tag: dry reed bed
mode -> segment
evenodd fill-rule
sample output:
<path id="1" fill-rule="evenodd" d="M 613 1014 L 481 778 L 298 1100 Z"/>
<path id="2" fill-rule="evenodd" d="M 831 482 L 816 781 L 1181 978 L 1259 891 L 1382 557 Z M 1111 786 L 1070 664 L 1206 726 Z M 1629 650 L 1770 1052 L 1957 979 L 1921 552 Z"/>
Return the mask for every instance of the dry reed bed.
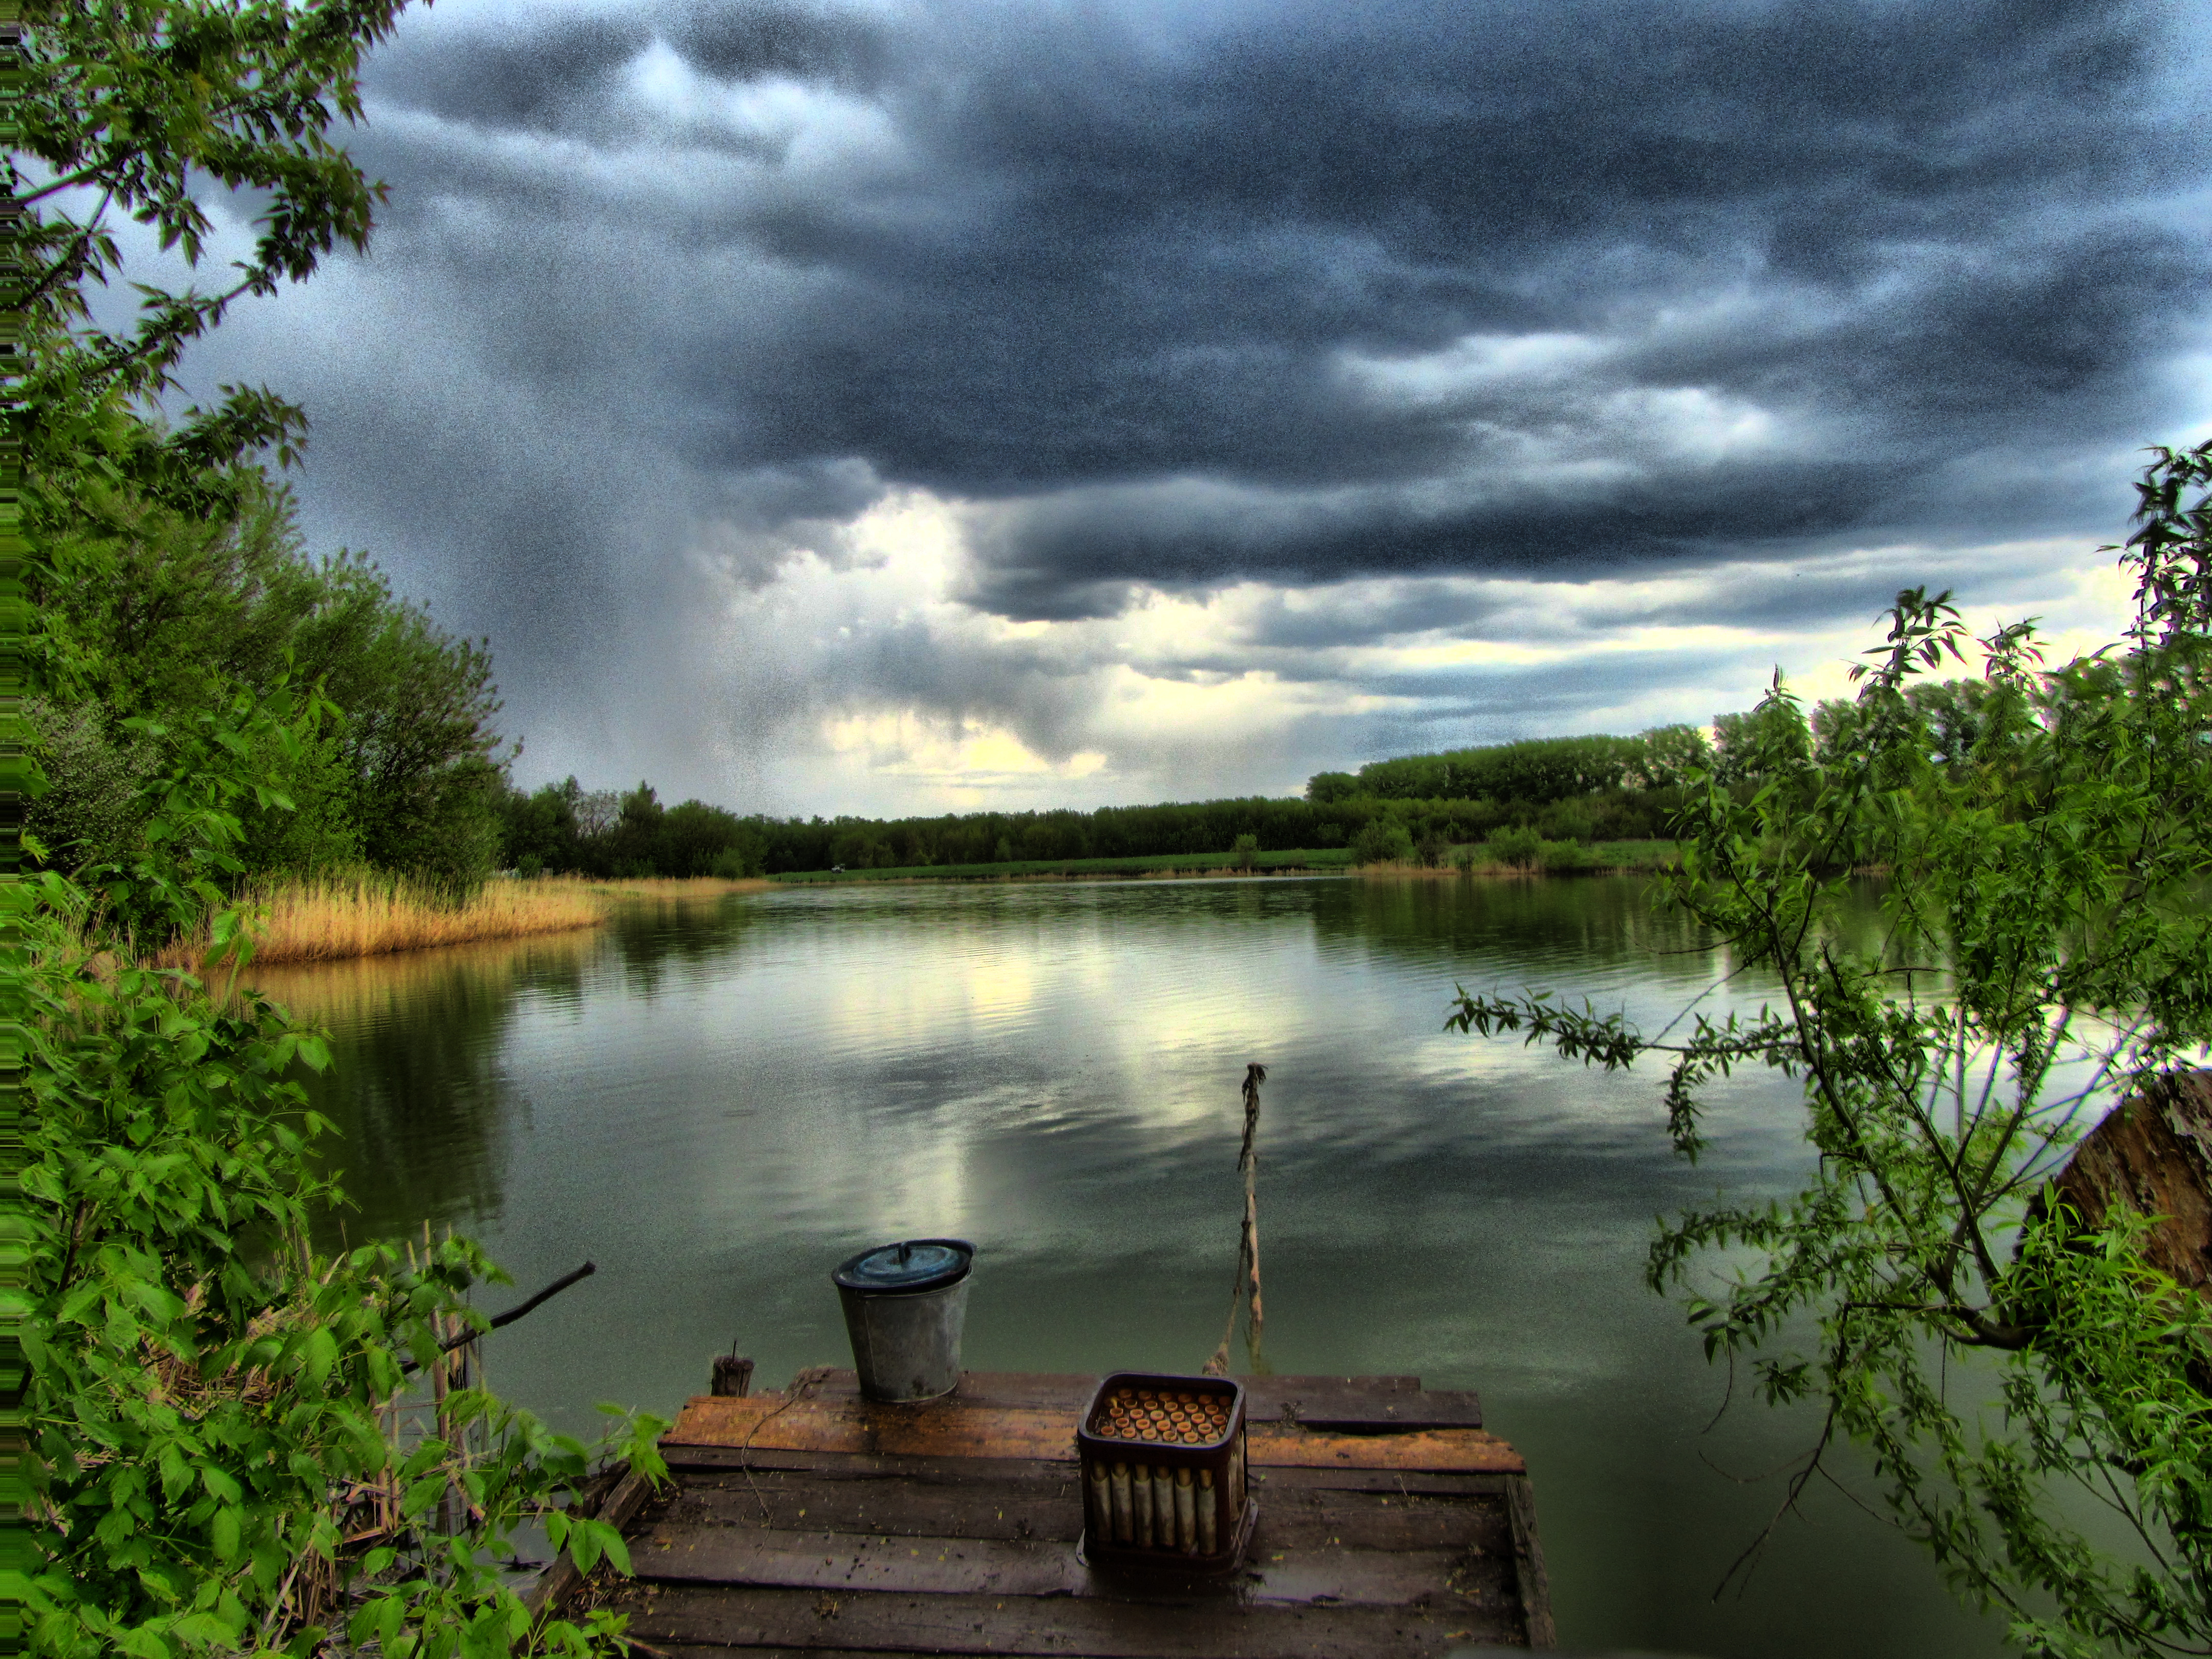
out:
<path id="1" fill-rule="evenodd" d="M 495 879 L 459 901 L 436 887 L 400 878 L 371 875 L 298 878 L 258 885 L 246 894 L 247 903 L 260 915 L 255 932 L 255 960 L 263 963 L 337 961 L 482 941 L 567 932 L 599 925 L 623 899 L 714 897 L 766 884 L 714 878 L 596 882 L 573 878 Z M 151 958 L 155 966 L 192 967 L 204 956 L 208 941 L 204 935 L 174 941 Z"/>

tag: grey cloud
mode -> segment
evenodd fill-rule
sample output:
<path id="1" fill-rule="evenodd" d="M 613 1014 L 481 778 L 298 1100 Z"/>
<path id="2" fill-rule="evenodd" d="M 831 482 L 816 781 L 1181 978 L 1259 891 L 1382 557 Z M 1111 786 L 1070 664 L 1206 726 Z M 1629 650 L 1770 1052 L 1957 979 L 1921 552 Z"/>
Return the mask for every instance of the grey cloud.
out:
<path id="1" fill-rule="evenodd" d="M 673 50 L 708 75 L 724 80 L 748 80 L 775 75 L 863 88 L 874 84 L 890 65 L 890 46 L 877 21 L 824 7 L 764 4 L 725 7 L 698 1 L 671 16 L 665 33 Z"/>
<path id="2" fill-rule="evenodd" d="M 2141 428 L 2160 414 L 2141 373 L 2176 314 L 2202 297 L 2200 247 L 2133 204 L 2199 176 L 2180 112 L 2159 98 L 2156 13 L 2135 5 L 1991 3 L 1961 7 L 1583 5 L 1475 21 L 1455 10 L 1259 16 L 1158 52 L 1100 19 L 1048 13 L 861 14 L 736 7 L 470 33 L 401 57 L 388 92 L 490 124 L 557 122 L 556 94 L 601 84 L 656 31 L 707 73 L 865 87 L 911 154 L 890 202 L 765 182 L 704 209 L 721 256 L 810 276 L 776 307 L 667 320 L 685 349 L 665 392 L 739 462 L 785 467 L 857 456 L 882 476 L 969 497 L 1005 497 L 1187 474 L 1277 488 L 1486 476 L 1472 422 L 1522 430 L 1534 415 L 1510 389 L 1443 410 L 1378 408 L 1345 392 L 1337 353 L 1431 351 L 1469 331 L 1589 331 L 1623 346 L 1616 374 L 1650 387 L 1701 386 L 1831 417 L 1853 458 L 1720 481 L 1690 472 L 1530 514 L 1515 506 L 1418 527 L 1390 511 L 1288 546 L 1199 517 L 1177 528 L 1037 523 L 994 555 L 1006 574 L 978 597 L 1031 617 L 1088 613 L 1101 576 L 1209 580 L 1236 572 L 1547 567 L 1564 538 L 1590 561 L 1692 558 L 1722 540 L 1787 551 L 1808 529 L 1891 522 L 1945 445 L 2070 440 Z M 1697 351 L 1637 349 L 1661 312 L 1727 282 L 1796 301 Z M 1803 329 L 1807 298 L 1827 307 L 1826 327 Z"/>
<path id="3" fill-rule="evenodd" d="M 361 283 L 426 316 L 424 362 L 392 374 L 408 343 L 347 318 L 315 356 L 246 367 L 307 397 L 318 418 L 310 513 L 429 577 L 469 631 L 493 633 L 520 721 L 622 699 L 649 666 L 581 648 L 613 614 L 640 640 L 704 602 L 667 550 L 692 547 L 741 587 L 758 588 L 803 547 L 836 561 L 842 526 L 901 486 L 958 501 L 975 535 L 967 600 L 1016 620 L 1115 617 L 1151 592 L 1378 579 L 1402 596 L 1269 617 L 1224 663 L 1384 638 L 1424 608 L 1447 630 L 1516 625 L 1423 581 L 1495 574 L 1563 580 L 1795 562 L 1869 544 L 1954 545 L 2118 530 L 2130 447 L 2195 416 L 2163 375 L 2205 303 L 2202 63 L 2182 8 L 2096 0 L 1578 1 L 1547 6 L 1238 4 L 1137 15 L 1091 7 L 696 3 L 590 10 L 450 6 L 412 15 L 369 64 L 371 122 L 354 147 L 394 196 Z M 841 698 L 896 697 L 956 719 L 989 709 L 1062 753 L 1096 685 L 1055 659 L 978 665 L 914 633 L 854 650 L 835 683 L 805 690 L 743 679 L 763 728 Z M 1673 612 L 1578 623 L 1717 620 L 1790 625 L 1885 603 L 1879 581 L 1747 582 Z M 1476 337 L 1550 335 L 1587 347 L 1545 369 L 1467 374 L 1421 397 L 1378 389 L 1390 374 Z M 1771 421 L 1772 439 L 1703 453 L 1635 401 L 1692 392 Z M 632 70 L 660 50 L 761 116 L 660 113 L 638 95 Z M 1502 720 L 1483 690 L 1457 719 Z M 1656 659 L 1606 672 L 1680 675 Z"/>

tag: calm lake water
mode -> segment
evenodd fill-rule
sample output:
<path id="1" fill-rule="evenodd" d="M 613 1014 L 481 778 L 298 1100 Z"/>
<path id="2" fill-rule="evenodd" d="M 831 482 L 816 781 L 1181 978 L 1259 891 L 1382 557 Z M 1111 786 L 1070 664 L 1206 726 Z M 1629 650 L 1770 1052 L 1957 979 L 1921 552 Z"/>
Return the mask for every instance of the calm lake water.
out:
<path id="1" fill-rule="evenodd" d="M 1741 1401 L 1713 1424 L 1726 1388 L 1675 1307 L 1645 1291 L 1640 1273 L 1655 1214 L 1714 1197 L 1786 1193 L 1806 1168 L 1793 1086 L 1762 1073 L 1716 1093 L 1711 1152 L 1693 1169 L 1670 1155 L 1656 1075 L 1603 1075 L 1520 1045 L 1442 1032 L 1453 988 L 1556 988 L 1657 1028 L 1727 970 L 1705 941 L 1651 912 L 1638 882 L 1335 879 L 823 887 L 630 910 L 604 931 L 263 975 L 270 991 L 333 1027 L 337 1060 L 319 1103 L 342 1127 L 350 1240 L 452 1225 L 483 1237 L 519 1285 L 483 1295 L 491 1311 L 589 1258 L 599 1273 L 485 1344 L 492 1386 L 567 1428 L 592 1431 L 592 1402 L 615 1399 L 670 1415 L 733 1344 L 773 1386 L 806 1364 L 850 1364 L 829 1270 L 860 1245 L 907 1236 L 957 1235 L 981 1247 L 964 1351 L 972 1369 L 1196 1370 L 1219 1340 L 1237 1253 L 1238 1087 L 1248 1060 L 1267 1065 L 1259 1178 L 1267 1366 L 1282 1373 L 1417 1373 L 1431 1386 L 1480 1389 L 1488 1424 L 1527 1455 L 1564 1644 L 1710 1656 L 1972 1656 L 2000 1652 L 1997 1627 L 1956 1607 L 1919 1552 L 1825 1488 L 1779 1527 L 1747 1589 L 1712 1591 L 1780 1500 L 1773 1469 L 1810 1446 L 1811 1420 Z M 1758 984 L 1731 986 L 1735 1006 L 1757 1006 Z"/>

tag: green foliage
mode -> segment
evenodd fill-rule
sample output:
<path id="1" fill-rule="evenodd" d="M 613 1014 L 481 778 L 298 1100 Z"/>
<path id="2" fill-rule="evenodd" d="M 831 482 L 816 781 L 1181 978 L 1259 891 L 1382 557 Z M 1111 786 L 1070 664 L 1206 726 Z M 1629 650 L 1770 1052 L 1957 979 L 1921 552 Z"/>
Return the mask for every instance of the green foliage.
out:
<path id="1" fill-rule="evenodd" d="M 1544 844 L 1542 836 L 1535 829 L 1526 826 L 1495 830 L 1486 842 L 1486 851 L 1491 861 L 1519 869 L 1534 869 L 1542 855 Z"/>
<path id="2" fill-rule="evenodd" d="M 1400 799 L 1494 799 L 1536 807 L 1573 796 L 1613 790 L 1639 790 L 1677 785 L 1708 758 L 1705 734 L 1688 726 L 1655 728 L 1633 738 L 1605 735 L 1534 739 L 1375 762 L 1362 767 L 1355 780 L 1342 773 L 1319 774 L 1308 783 L 1308 799 L 1317 803 L 1366 796 Z"/>
<path id="3" fill-rule="evenodd" d="M 1255 835 L 1248 833 L 1237 836 L 1232 847 L 1232 861 L 1237 868 L 1249 871 L 1255 866 L 1259 848 L 1258 837 Z"/>
<path id="4" fill-rule="evenodd" d="M 294 807 L 276 817 L 248 813 L 241 855 L 250 871 L 304 870 L 366 860 L 380 867 L 467 884 L 489 872 L 497 848 L 496 698 L 486 647 L 447 635 L 421 608 L 399 599 L 373 563 L 348 555 L 316 563 L 301 551 L 292 500 L 250 468 L 235 468 L 223 503 L 187 513 L 137 490 L 93 483 L 72 494 L 69 515 L 52 523 L 33 587 L 42 606 L 42 644 L 62 709 L 54 724 L 77 744 L 62 761 L 64 781 L 76 786 L 91 732 L 117 755 L 120 724 L 136 717 L 166 722 L 206 702 L 212 684 L 260 690 L 288 679 L 319 682 L 341 716 L 283 779 Z M 65 869 L 100 850 L 82 837 L 81 790 L 72 786 L 55 805 L 33 810 L 33 826 Z"/>
<path id="5" fill-rule="evenodd" d="M 1857 672 L 1859 696 L 1812 732 L 1783 686 L 1729 732 L 1680 817 L 1686 845 L 1663 897 L 1728 944 L 1735 969 L 1770 974 L 1780 998 L 1751 1018 L 1695 1016 L 1686 1038 L 1646 1037 L 1615 1015 L 1538 995 L 1460 997 L 1449 1024 L 1478 1034 L 1512 1031 L 1607 1070 L 1665 1054 L 1669 1132 L 1684 1157 L 1698 1154 L 1705 1089 L 1741 1064 L 1774 1067 L 1802 1084 L 1814 1173 L 1787 1202 L 1698 1210 L 1662 1224 L 1649 1263 L 1653 1288 L 1684 1290 L 1710 1355 L 1748 1360 L 1763 1398 L 1818 1402 L 1823 1427 L 1788 1488 L 1792 1501 L 1839 1437 L 1866 1450 L 1892 1515 L 1969 1601 L 2007 1613 L 2015 1641 L 2039 1654 L 2201 1652 L 2212 1631 L 2212 1319 L 2203 1304 L 2144 1266 L 2138 1218 L 2122 1209 L 2097 1233 L 2036 1201 L 2080 1132 L 2127 1091 L 2203 1053 L 2212 1036 L 2212 920 L 2200 901 L 2212 854 L 2206 833 L 2212 511 L 2184 494 L 2212 481 L 2212 448 L 2160 454 L 2142 485 L 2146 520 L 2124 556 L 2139 573 L 2139 618 L 2128 647 L 2045 672 L 2027 623 L 1992 635 L 1978 690 L 1928 692 L 1919 676 L 1960 652 L 1964 633 L 1947 596 L 1900 593 L 1887 641 Z M 1844 925 L 1848 866 L 1869 854 L 1891 866 L 1881 939 L 1859 941 Z M 2065 1519 L 2089 1502 L 2117 1512 L 2135 1547 L 2105 1556 Z M 1713 1251 L 1742 1264 L 1711 1289 Z"/>
<path id="6" fill-rule="evenodd" d="M 1571 873 L 1589 868 L 1597 862 L 1594 854 L 1572 837 L 1559 841 L 1544 840 L 1540 843 L 1535 858 L 1536 867 L 1547 873 Z"/>
<path id="7" fill-rule="evenodd" d="M 1353 861 L 1359 865 L 1412 862 L 1416 855 L 1413 839 L 1404 825 L 1395 819 L 1377 818 L 1366 824 L 1352 840 Z"/>
<path id="8" fill-rule="evenodd" d="M 1778 672 L 1772 693 L 1750 712 L 1717 715 L 1711 775 L 1721 783 L 1759 783 L 1771 779 L 1796 776 L 1813 762 L 1811 727 L 1796 699 L 1784 691 Z"/>
<path id="9" fill-rule="evenodd" d="M 380 1632 L 386 1652 L 450 1653 L 488 1621 L 516 1642 L 529 1634 L 520 1604 L 490 1565 L 521 1525 L 556 1517 L 597 1458 L 614 1453 L 653 1473 L 652 1420 L 627 1421 L 600 1448 L 586 1448 L 474 1391 L 450 1399 L 447 1437 L 395 1446 L 381 1432 L 378 1408 L 400 1389 L 402 1357 L 428 1358 L 441 1316 L 477 1322 L 463 1299 L 472 1283 L 499 1278 L 472 1243 L 451 1240 L 418 1264 L 381 1245 L 318 1259 L 302 1243 L 309 1209 L 337 1195 L 310 1171 L 310 1146 L 325 1125 L 308 1114 L 292 1067 L 326 1063 L 322 1041 L 259 999 L 214 994 L 193 975 L 149 971 L 96 950 L 100 913 L 171 924 L 201 915 L 235 865 L 243 829 L 234 808 L 270 793 L 251 764 L 312 743 L 327 708 L 282 689 L 235 699 L 173 735 L 175 770 L 149 781 L 141 843 L 128 860 L 91 868 L 92 894 L 54 875 L 0 888 L 0 1021 L 23 1036 L 22 1083 L 33 1109 L 21 1182 L 32 1231 L 25 1351 L 45 1533 L 30 1603 L 42 1650 L 59 1655 L 311 1647 L 319 1632 L 304 1587 L 360 1579 L 379 1584 L 356 1626 Z M 404 1476 L 404 1525 L 367 1556 L 344 1549 L 349 1494 L 398 1474 Z M 227 979 L 251 954 L 245 917 L 221 911 L 210 966 Z M 452 1482 L 477 1517 L 459 1540 L 438 1535 L 428 1510 Z M 586 1633 L 568 1625 L 544 1632 L 547 1643 L 582 1651 Z"/>
<path id="10" fill-rule="evenodd" d="M 5 1297 L 0 1297 L 1 1462 L 14 1481 L 4 1595 L 21 1598 L 38 1651 L 64 1656 L 314 1651 L 349 1586 L 368 1594 L 347 1634 L 390 1658 L 606 1649 L 620 1621 L 532 1621 L 495 1566 L 525 1524 L 626 1567 L 607 1529 L 569 1510 L 599 1458 L 658 1474 L 652 1419 L 624 1418 L 597 1448 L 557 1435 L 474 1389 L 449 1397 L 443 1425 L 420 1439 L 388 1439 L 378 1413 L 451 1322 L 482 1324 L 464 1297 L 495 1272 L 465 1240 L 406 1261 L 386 1245 L 319 1259 L 303 1243 L 308 1207 L 337 1199 L 310 1157 L 319 1133 L 293 1073 L 325 1063 L 320 1038 L 234 986 L 251 951 L 250 920 L 227 899 L 252 864 L 351 852 L 455 872 L 487 863 L 492 700 L 483 649 L 448 641 L 359 560 L 312 566 L 298 553 L 289 505 L 252 459 L 293 459 L 305 417 L 265 390 L 234 387 L 171 429 L 148 415 L 182 350 L 244 292 L 270 293 L 341 244 L 361 249 L 380 194 L 327 135 L 333 119 L 357 116 L 360 56 L 392 27 L 398 0 L 148 0 L 26 5 L 27 73 L 9 66 L 9 191 L 27 210 L 9 225 L 11 324 L 9 530 L 0 583 L 42 607 L 18 643 L 37 702 L 26 725 L 53 782 L 24 843 L 53 837 L 46 873 L 0 882 L 0 1030 L 7 1034 Z M 87 284 L 125 274 L 107 216 L 127 213 L 197 266 L 210 221 L 194 197 L 210 182 L 260 191 L 259 236 L 234 285 L 208 295 L 150 289 L 129 326 L 95 324 Z M 212 921 L 210 979 L 137 967 L 136 941 Z M 362 1488 L 397 1480 L 398 1521 L 362 1553 L 357 1510 Z"/>
<path id="11" fill-rule="evenodd" d="M 586 794 L 573 775 L 560 785 L 548 785 L 529 795 L 502 789 L 499 808 L 501 865 L 527 875 L 547 871 L 582 872 L 598 876 L 743 877 L 762 873 L 764 837 L 759 823 L 694 799 L 665 809 L 647 783 L 625 797 Z M 834 860 L 862 869 L 879 860 L 852 857 Z"/>
<path id="12" fill-rule="evenodd" d="M 136 398 L 162 389 L 183 347 L 216 325 L 235 298 L 304 278 L 337 246 L 365 249 L 374 206 L 384 195 L 326 136 L 332 118 L 359 118 L 358 70 L 363 52 L 391 29 L 404 0 L 324 0 L 300 6 L 155 0 L 93 6 L 66 0 L 33 0 L 21 7 L 29 70 L 19 94 L 17 138 L 10 147 L 11 191 L 40 210 L 16 232 L 16 251 L 33 272 L 26 308 L 38 332 L 69 331 L 66 349 L 45 352 L 23 387 L 27 403 L 52 412 L 112 392 Z M 257 244 L 231 286 L 212 293 L 140 288 L 143 299 L 133 326 L 114 331 L 94 325 L 85 294 L 121 271 L 108 215 L 122 214 L 155 228 L 161 245 L 198 265 L 212 222 L 193 192 L 207 180 L 265 191 Z M 264 390 L 228 387 L 217 410 L 198 411 L 155 460 L 181 494 L 222 485 L 222 467 L 245 450 L 296 443 L 304 417 Z M 70 188 L 97 201 L 82 218 L 57 208 L 54 198 Z M 46 178 L 34 188 L 23 181 L 22 158 L 33 158 Z"/>

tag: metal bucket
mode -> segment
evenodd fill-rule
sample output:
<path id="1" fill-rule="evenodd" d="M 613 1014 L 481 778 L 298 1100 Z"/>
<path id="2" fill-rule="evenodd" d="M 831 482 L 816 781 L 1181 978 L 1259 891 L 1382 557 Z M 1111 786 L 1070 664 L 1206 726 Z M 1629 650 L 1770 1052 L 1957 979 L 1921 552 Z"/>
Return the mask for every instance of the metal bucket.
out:
<path id="1" fill-rule="evenodd" d="M 832 1273 L 842 1301 L 861 1393 L 867 1400 L 913 1402 L 943 1396 L 957 1388 L 960 1370 L 961 1341 L 975 1247 L 963 1240 L 924 1239 L 874 1247 L 849 1258 Z"/>

